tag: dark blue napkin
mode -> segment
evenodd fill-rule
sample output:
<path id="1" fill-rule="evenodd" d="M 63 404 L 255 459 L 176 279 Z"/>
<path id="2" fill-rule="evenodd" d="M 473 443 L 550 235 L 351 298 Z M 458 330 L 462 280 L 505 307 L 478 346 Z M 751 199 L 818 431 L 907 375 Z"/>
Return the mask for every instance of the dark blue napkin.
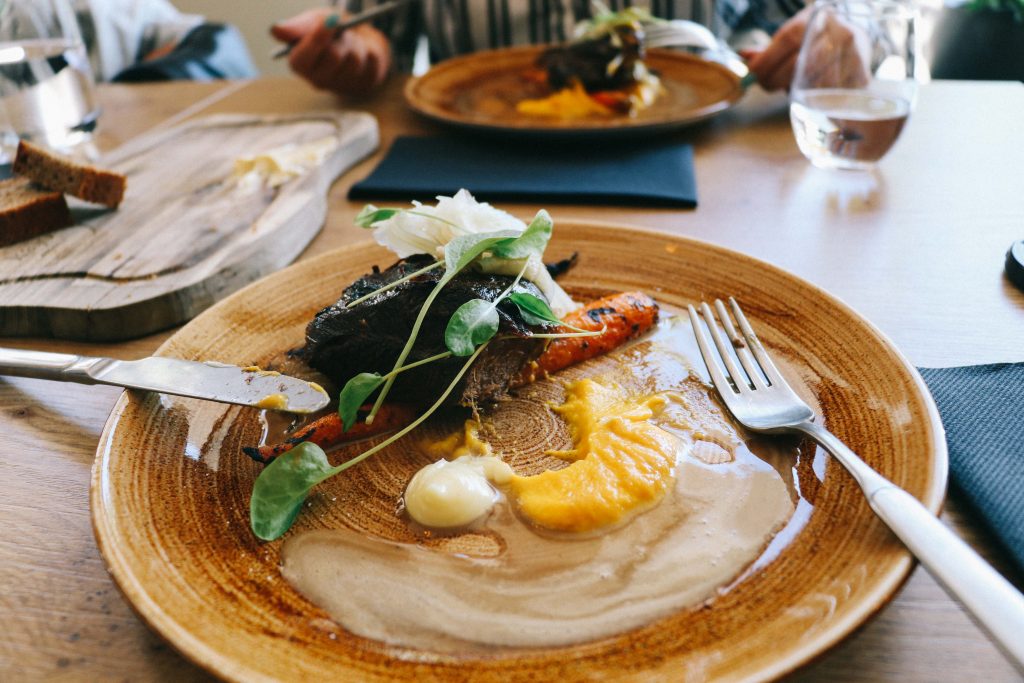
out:
<path id="1" fill-rule="evenodd" d="M 972 507 L 981 515 L 1020 567 L 1024 570 L 1024 363 L 988 365 L 920 370 L 934 397 L 946 430 L 952 480 Z"/>
<path id="2" fill-rule="evenodd" d="M 638 205 L 695 208 L 697 200 L 692 147 L 688 144 L 671 141 L 635 141 L 556 143 L 533 141 L 494 141 L 473 137 L 399 137 L 379 165 L 368 177 L 351 188 L 348 196 L 353 199 L 388 199 L 432 201 L 436 195 L 451 195 L 465 187 L 480 201 L 516 201 L 618 205 Z"/>

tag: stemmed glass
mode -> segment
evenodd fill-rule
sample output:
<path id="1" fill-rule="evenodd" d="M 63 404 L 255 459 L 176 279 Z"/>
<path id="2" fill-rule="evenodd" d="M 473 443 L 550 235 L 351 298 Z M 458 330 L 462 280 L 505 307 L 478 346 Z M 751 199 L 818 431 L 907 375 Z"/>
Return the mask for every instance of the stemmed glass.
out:
<path id="1" fill-rule="evenodd" d="M 913 107 L 916 96 L 915 66 L 917 51 L 915 28 L 916 13 L 911 4 L 894 0 L 819 0 L 808 22 L 792 83 L 790 114 L 796 140 L 801 152 L 817 167 L 845 169 L 868 169 L 889 151 L 899 135 Z"/>

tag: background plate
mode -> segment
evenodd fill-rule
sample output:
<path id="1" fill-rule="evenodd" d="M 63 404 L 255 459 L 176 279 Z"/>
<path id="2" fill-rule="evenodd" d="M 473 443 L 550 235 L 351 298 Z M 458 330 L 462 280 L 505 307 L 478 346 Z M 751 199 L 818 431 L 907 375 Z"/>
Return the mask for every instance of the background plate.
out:
<path id="1" fill-rule="evenodd" d="M 802 531 L 775 559 L 705 607 L 686 610 L 620 636 L 572 647 L 455 657 L 391 647 L 350 635 L 288 586 L 278 571 L 280 542 L 258 543 L 248 530 L 248 496 L 259 468 L 237 449 L 258 439 L 259 428 L 254 410 L 125 392 L 114 408 L 100 441 L 92 482 L 92 516 L 98 543 L 115 580 L 142 618 L 192 661 L 230 680 L 317 678 L 449 680 L 453 678 L 497 681 L 606 679 L 639 680 L 767 679 L 790 671 L 839 641 L 886 603 L 909 573 L 912 558 L 875 517 L 852 479 L 835 464 L 798 471 L 801 494 L 813 507 Z M 578 250 L 581 260 L 565 283 L 586 290 L 644 289 L 663 302 L 678 306 L 705 298 L 736 295 L 762 339 L 792 379 L 800 379 L 823 407 L 828 426 L 871 465 L 937 512 L 944 494 L 947 466 L 945 445 L 937 412 L 918 374 L 881 333 L 838 300 L 792 275 L 755 259 L 705 243 L 653 232 L 569 222 L 559 223 L 547 255 L 556 259 Z M 385 249 L 368 242 L 312 258 L 254 284 L 203 313 L 167 341 L 161 355 L 241 364 L 263 363 L 301 342 L 304 325 L 320 307 L 334 302 L 344 286 L 376 264 L 386 266 L 395 259 Z M 342 505 L 323 493 L 314 496 L 295 528 L 304 529 L 364 524 L 368 507 L 359 496 Z M 368 489 L 394 488 L 385 457 L 350 470 Z"/>
<path id="2" fill-rule="evenodd" d="M 485 131 L 560 138 L 649 134 L 678 128 L 706 119 L 731 107 L 743 94 L 739 76 L 720 64 L 702 59 L 688 53 L 670 50 L 650 50 L 645 61 L 661 78 L 666 91 L 652 106 L 633 117 L 621 116 L 566 120 L 524 116 L 515 111 L 516 102 L 535 96 L 521 74 L 532 66 L 543 48 L 527 46 L 480 52 L 447 60 L 436 65 L 420 78 L 410 80 L 405 87 L 406 100 L 413 109 L 434 120 L 459 127 Z"/>

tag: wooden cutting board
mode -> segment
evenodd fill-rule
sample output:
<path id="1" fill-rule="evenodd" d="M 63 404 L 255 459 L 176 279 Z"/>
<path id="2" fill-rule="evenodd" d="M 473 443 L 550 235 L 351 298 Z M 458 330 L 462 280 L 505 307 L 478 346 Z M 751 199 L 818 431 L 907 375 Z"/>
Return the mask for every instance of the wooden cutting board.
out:
<path id="1" fill-rule="evenodd" d="M 127 192 L 119 210 L 112 211 L 74 203 L 75 226 L 0 249 L 0 336 L 44 336 L 93 341 L 113 341 L 139 336 L 182 323 L 235 290 L 293 261 L 323 226 L 327 210 L 326 194 L 335 178 L 376 149 L 380 138 L 375 118 L 361 112 L 326 112 L 289 116 L 220 115 L 198 119 L 170 129 L 148 133 L 124 145 L 103 160 L 103 164 L 128 175 Z M 337 138 L 337 144 L 318 166 L 273 189 L 267 185 L 241 186 L 233 176 L 234 161 L 291 143 L 304 144 L 330 136 Z"/>

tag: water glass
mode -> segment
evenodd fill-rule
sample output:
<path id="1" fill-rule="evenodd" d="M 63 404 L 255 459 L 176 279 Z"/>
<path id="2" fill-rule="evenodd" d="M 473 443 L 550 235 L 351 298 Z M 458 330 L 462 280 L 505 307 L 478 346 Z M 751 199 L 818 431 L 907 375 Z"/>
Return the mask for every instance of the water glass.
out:
<path id="1" fill-rule="evenodd" d="M 912 5 L 894 0 L 818 0 L 808 22 L 792 82 L 790 113 L 796 141 L 802 153 L 817 167 L 843 169 L 868 169 L 889 151 L 905 125 L 916 98 L 915 62 L 917 53 L 915 26 L 916 13 Z"/>
<path id="2" fill-rule="evenodd" d="M 91 68 L 74 10 L 69 0 L 0 0 L 0 145 L 8 159 L 21 137 L 64 152 L 74 153 L 76 148 L 90 140 L 99 113 Z"/>

